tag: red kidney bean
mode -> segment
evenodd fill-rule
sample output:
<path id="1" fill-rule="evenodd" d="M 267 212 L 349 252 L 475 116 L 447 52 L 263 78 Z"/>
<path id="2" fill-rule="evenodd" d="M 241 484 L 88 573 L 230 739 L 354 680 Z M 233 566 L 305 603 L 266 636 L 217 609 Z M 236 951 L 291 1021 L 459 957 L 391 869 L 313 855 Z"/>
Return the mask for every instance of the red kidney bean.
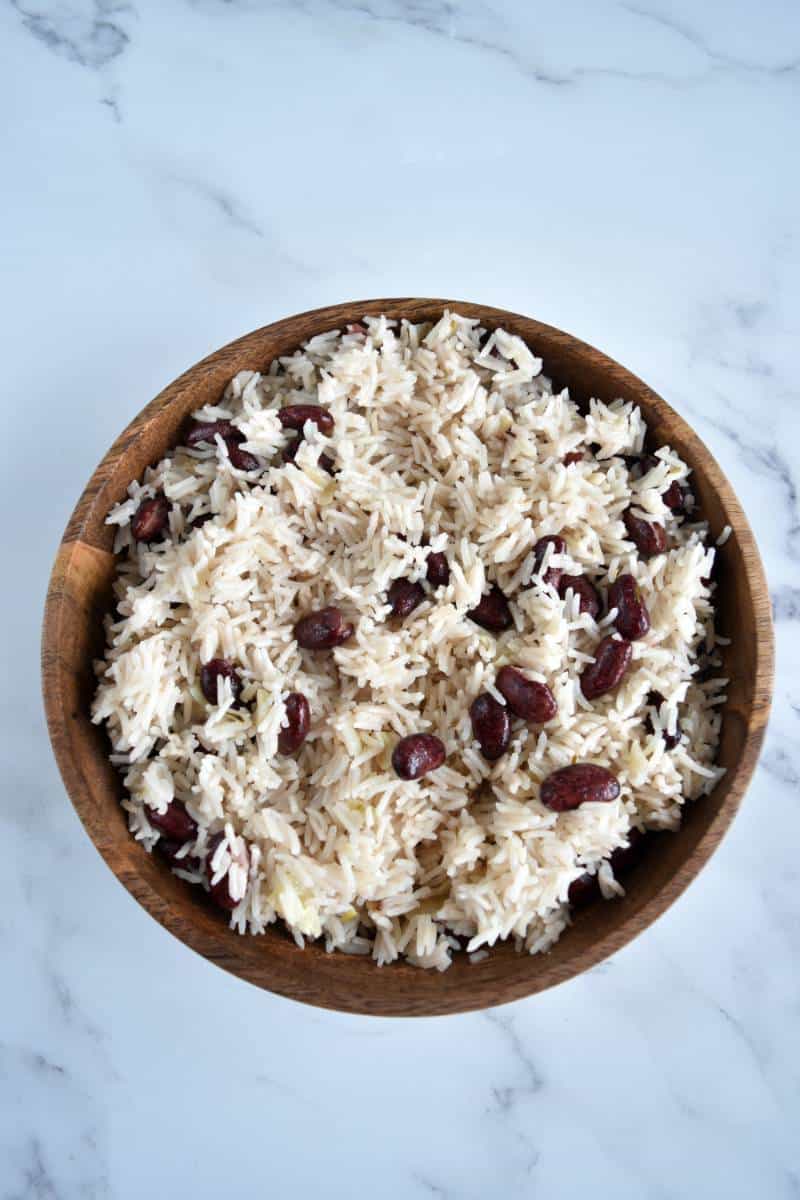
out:
<path id="1" fill-rule="evenodd" d="M 479 744 L 483 756 L 490 761 L 498 759 L 507 750 L 511 737 L 511 728 L 508 708 L 502 705 L 489 693 L 482 693 L 473 702 L 469 709 L 473 734 Z"/>
<path id="2" fill-rule="evenodd" d="M 562 554 L 566 552 L 566 543 L 563 537 L 559 535 L 548 535 L 538 539 L 534 546 L 535 570 L 540 567 L 548 546 L 552 546 L 554 554 Z"/>
<path id="3" fill-rule="evenodd" d="M 203 442 L 213 443 L 217 434 L 226 440 L 236 433 L 240 433 L 229 420 L 220 420 L 209 422 L 202 422 L 194 420 L 190 425 L 185 440 L 188 446 L 193 447 Z"/>
<path id="4" fill-rule="evenodd" d="M 692 494 L 685 485 L 677 480 L 673 480 L 662 494 L 663 503 L 674 512 L 682 512 L 686 510 Z M 645 454 L 641 456 L 634 456 L 630 469 L 635 478 L 640 478 L 651 470 L 661 465 L 663 460 L 652 454 Z"/>
<path id="5" fill-rule="evenodd" d="M 230 462 L 235 468 L 244 471 L 253 471 L 260 467 L 260 462 L 255 456 L 242 448 L 241 443 L 247 439 L 240 431 L 235 431 L 224 439 Z"/>
<path id="6" fill-rule="evenodd" d="M 344 620 L 342 612 L 334 606 L 329 606 L 301 618 L 294 627 L 294 632 L 298 645 L 305 649 L 314 650 L 325 650 L 334 648 L 346 642 L 353 634 L 353 626 Z"/>
<path id="7" fill-rule="evenodd" d="M 465 614 L 473 621 L 491 632 L 501 632 L 513 626 L 513 620 L 507 598 L 498 587 L 494 586 L 490 591 L 482 596 L 477 606 Z"/>
<path id="8" fill-rule="evenodd" d="M 675 733 L 670 733 L 666 730 L 662 730 L 662 736 L 666 747 L 669 751 L 679 744 L 681 737 L 680 724 L 676 721 Z M 647 704 L 660 710 L 665 701 L 664 696 L 659 692 L 654 690 L 648 693 L 647 700 Z M 655 733 L 655 727 L 650 714 L 648 714 L 646 723 L 648 728 L 651 733 Z"/>
<path id="9" fill-rule="evenodd" d="M 570 589 L 575 592 L 579 599 L 579 613 L 588 612 L 594 619 L 598 616 L 601 606 L 600 597 L 595 587 L 586 576 L 580 575 L 561 574 L 557 591 L 562 598 L 566 597 L 567 590 Z"/>
<path id="10" fill-rule="evenodd" d="M 621 682 L 630 664 L 632 656 L 632 646 L 630 642 L 617 639 L 609 635 L 601 640 L 595 650 L 595 660 L 584 668 L 581 677 L 581 690 L 586 700 L 592 700 L 617 688 Z"/>
<path id="11" fill-rule="evenodd" d="M 394 771 L 402 780 L 416 780 L 441 766 L 445 760 L 446 754 L 444 744 L 437 736 L 425 733 L 407 735 L 399 740 L 393 751 L 391 760 Z"/>
<path id="12" fill-rule="evenodd" d="M 201 865 L 201 860 L 189 854 L 178 857 L 179 853 L 185 845 L 185 841 L 173 839 L 161 836 L 156 844 L 155 849 L 167 862 L 172 868 L 189 871 L 197 871 Z"/>
<path id="13" fill-rule="evenodd" d="M 552 811 L 561 812 L 572 810 L 588 802 L 611 802 L 619 796 L 620 788 L 615 776 L 604 767 L 591 763 L 576 763 L 555 771 L 541 783 L 540 796 L 542 803 Z"/>
<path id="14" fill-rule="evenodd" d="M 309 731 L 310 723 L 310 707 L 307 698 L 301 693 L 294 692 L 289 694 L 285 702 L 285 713 L 288 723 L 282 727 L 278 736 L 278 752 L 283 755 L 290 755 L 298 749 L 305 739 Z"/>
<path id="15" fill-rule="evenodd" d="M 498 672 L 496 678 L 496 686 L 503 696 L 509 708 L 514 715 L 530 723 L 542 724 L 552 719 L 557 713 L 557 704 L 551 690 L 547 685 L 529 679 L 519 670 L 510 666 L 504 666 Z"/>
<path id="16" fill-rule="evenodd" d="M 449 583 L 450 577 L 450 569 L 448 561 L 444 552 L 435 552 L 429 554 L 427 560 L 426 579 L 434 587 L 445 586 Z"/>
<path id="17" fill-rule="evenodd" d="M 664 552 L 667 547 L 667 536 L 664 527 L 659 523 L 647 521 L 635 515 L 629 508 L 623 515 L 624 522 L 629 539 L 634 542 L 640 554 L 645 559 Z"/>
<path id="18" fill-rule="evenodd" d="M 388 590 L 387 598 L 391 608 L 391 615 L 404 618 L 416 609 L 425 600 L 425 593 L 422 584 L 403 578 L 394 579 Z"/>
<path id="19" fill-rule="evenodd" d="M 562 461 L 565 467 L 584 460 L 584 451 L 580 450 L 575 450 L 577 451 L 570 452 L 563 457 Z"/>
<path id="20" fill-rule="evenodd" d="M 137 542 L 151 542 L 161 538 L 168 525 L 170 505 L 163 493 L 159 493 L 152 498 L 142 501 L 133 516 L 130 527 L 132 536 Z"/>
<path id="21" fill-rule="evenodd" d="M 688 509 L 691 496 L 691 492 L 679 480 L 673 480 L 662 496 L 663 503 L 674 513 L 683 513 Z"/>
<path id="22" fill-rule="evenodd" d="M 645 835 L 636 827 L 631 827 L 628 833 L 628 847 L 617 847 L 611 854 L 608 861 L 616 878 L 623 876 L 636 864 L 641 856 Z M 582 908 L 601 896 L 598 875 L 585 872 L 571 883 L 568 890 L 567 900 L 573 908 Z"/>
<path id="23" fill-rule="evenodd" d="M 300 446 L 304 440 L 302 432 L 296 435 L 284 448 L 281 455 L 283 463 L 294 463 Z M 318 465 L 330 475 L 335 474 L 335 464 L 329 455 L 324 453 L 319 456 Z"/>
<path id="24" fill-rule="evenodd" d="M 626 463 L 630 472 L 634 479 L 639 479 L 655 467 L 659 466 L 661 461 L 656 455 L 649 453 L 641 453 L 643 454 L 625 455 L 622 456 Z"/>
<path id="25" fill-rule="evenodd" d="M 641 857 L 645 842 L 645 835 L 638 827 L 632 826 L 628 831 L 628 847 L 617 847 L 611 854 L 608 860 L 615 876 L 619 877 L 629 871 Z"/>
<path id="26" fill-rule="evenodd" d="M 213 444 L 217 435 L 222 437 L 227 449 L 229 459 L 235 468 L 245 471 L 256 470 L 261 464 L 255 456 L 240 447 L 246 439 L 245 435 L 228 420 L 220 420 L 212 422 L 193 422 L 189 429 L 185 440 L 187 445 L 195 446 L 203 442 Z"/>
<path id="27" fill-rule="evenodd" d="M 239 674 L 231 662 L 226 659 L 217 658 L 209 661 L 201 666 L 200 679 L 201 689 L 207 701 L 211 704 L 216 704 L 218 695 L 217 680 L 222 679 L 229 679 L 234 702 L 238 703 L 242 688 L 242 684 Z"/>
<path id="28" fill-rule="evenodd" d="M 323 434 L 330 434 L 334 427 L 334 419 L 331 413 L 322 406 L 311 404 L 297 404 L 283 407 L 276 413 L 282 426 L 289 429 L 302 430 L 307 421 L 313 422 Z"/>
<path id="29" fill-rule="evenodd" d="M 220 832 L 212 836 L 208 844 L 205 871 L 210 887 L 210 896 L 218 906 L 229 911 L 234 910 L 240 901 L 232 898 L 229 888 L 228 872 L 215 884 L 210 883 L 213 877 L 212 860 L 217 849 L 224 837 L 224 833 Z"/>
<path id="30" fill-rule="evenodd" d="M 632 575 L 626 574 L 619 577 L 610 587 L 608 603 L 610 609 L 616 608 L 618 612 L 613 624 L 623 638 L 629 641 L 638 640 L 646 635 L 651 625 L 648 610 L 636 580 Z"/>
<path id="31" fill-rule="evenodd" d="M 147 806 L 145 812 L 149 823 L 170 839 L 177 840 L 182 845 L 186 842 L 195 838 L 197 834 L 197 823 L 190 815 L 181 801 L 172 800 L 164 813 L 159 813 Z"/>
<path id="32" fill-rule="evenodd" d="M 567 900 L 571 907 L 578 909 L 582 908 L 600 897 L 599 881 L 596 873 L 585 872 L 574 880 L 568 887 Z"/>
<path id="33" fill-rule="evenodd" d="M 563 554 L 566 550 L 566 542 L 560 535 L 549 535 L 539 539 L 534 546 L 534 574 L 540 574 L 541 565 L 548 547 L 552 545 L 554 554 Z M 562 568 L 549 567 L 544 574 L 543 580 L 557 591 L 563 572 Z"/>

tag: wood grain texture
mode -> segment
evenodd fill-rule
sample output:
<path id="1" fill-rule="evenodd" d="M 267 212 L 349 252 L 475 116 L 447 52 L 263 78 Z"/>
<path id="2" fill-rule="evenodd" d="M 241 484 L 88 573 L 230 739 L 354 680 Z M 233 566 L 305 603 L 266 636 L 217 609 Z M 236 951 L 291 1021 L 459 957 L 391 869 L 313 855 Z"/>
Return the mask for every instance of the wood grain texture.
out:
<path id="1" fill-rule="evenodd" d="M 92 840 L 114 873 L 143 906 L 172 933 L 214 963 L 259 986 L 313 1005 L 376 1015 L 431 1015 L 483 1008 L 535 993 L 572 977 L 623 947 L 672 904 L 715 850 L 735 814 L 757 761 L 768 718 L 773 678 L 773 640 L 769 597 L 758 550 L 739 502 L 707 448 L 666 402 L 622 366 L 566 333 L 516 314 L 461 301 L 397 298 L 347 303 L 294 316 L 246 335 L 191 368 L 150 403 L 119 437 L 90 479 L 68 524 L 50 580 L 43 632 L 43 686 L 50 736 L 66 788 Z M 447 972 L 421 971 L 401 962 L 380 969 L 366 959 L 326 953 L 316 945 L 300 951 L 285 933 L 275 928 L 262 937 L 242 937 L 228 930 L 224 916 L 129 836 L 120 804 L 121 782 L 108 761 L 107 738 L 88 720 L 93 685 L 92 658 L 103 650 L 102 616 L 109 606 L 114 569 L 111 529 L 103 524 L 107 512 L 123 496 L 130 481 L 163 456 L 190 410 L 216 400 L 231 377 L 242 369 L 263 369 L 277 355 L 288 352 L 312 335 L 378 313 L 420 321 L 437 319 L 446 306 L 480 319 L 489 329 L 499 325 L 521 336 L 544 360 L 544 370 L 581 402 L 622 397 L 640 405 L 650 429 L 649 445 L 670 444 L 693 469 L 693 488 L 715 538 L 728 523 L 734 532 L 718 555 L 719 631 L 736 639 L 727 652 L 726 673 L 731 676 L 719 757 L 728 771 L 711 796 L 687 808 L 680 832 L 651 838 L 646 858 L 626 880 L 627 894 L 622 900 L 596 904 L 583 911 L 549 954 L 529 957 L 504 944 L 475 966 L 460 955 Z"/>

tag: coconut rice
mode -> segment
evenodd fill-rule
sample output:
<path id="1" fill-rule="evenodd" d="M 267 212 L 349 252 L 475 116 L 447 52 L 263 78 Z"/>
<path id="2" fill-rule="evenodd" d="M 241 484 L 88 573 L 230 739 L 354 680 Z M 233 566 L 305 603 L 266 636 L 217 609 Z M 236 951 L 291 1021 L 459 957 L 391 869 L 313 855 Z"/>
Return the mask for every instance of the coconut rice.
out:
<path id="1" fill-rule="evenodd" d="M 632 403 L 591 401 L 585 414 L 542 373 L 542 362 L 522 340 L 499 329 L 487 336 L 477 322 L 447 311 L 434 327 L 376 317 L 348 331 L 325 332 L 259 373 L 245 370 L 232 379 L 218 403 L 193 414 L 201 422 L 231 421 L 257 467 L 237 470 L 222 437 L 195 447 L 179 446 L 129 488 L 128 497 L 109 514 L 120 564 L 92 716 L 107 728 L 126 791 L 123 803 L 133 835 L 150 851 L 162 836 L 153 821 L 178 800 L 192 818 L 193 836 L 172 855 L 173 870 L 207 890 L 226 879 L 232 928 L 256 935 L 280 918 L 299 944 L 321 938 L 325 948 L 444 970 L 459 947 L 473 955 L 505 938 L 532 954 L 550 948 L 570 921 L 569 887 L 589 873 L 609 900 L 623 891 L 609 860 L 634 831 L 677 829 L 684 804 L 710 791 L 722 773 L 714 764 L 726 680 L 714 677 L 713 549 L 705 521 L 668 510 L 661 497 L 672 481 L 686 482 L 689 469 L 667 445 L 637 478 L 624 457 L 643 453 L 646 423 Z M 578 681 L 600 638 L 613 631 L 614 610 L 594 619 L 570 590 L 564 599 L 534 571 L 533 546 L 551 533 L 566 539 L 565 554 L 549 554 L 547 565 L 589 577 L 603 598 L 619 574 L 633 574 L 650 611 L 651 631 L 633 644 L 633 661 L 618 691 L 587 702 Z M 468 709 L 479 692 L 496 696 L 495 673 L 507 663 L 551 688 L 559 713 L 541 728 L 514 721 L 510 747 L 496 762 L 486 761 L 474 739 Z M 601 763 L 620 782 L 619 798 L 558 813 L 542 805 L 539 785 L 553 770 L 575 762 Z M 355 629 L 348 642 L 323 654 L 300 649 L 292 632 L 299 617 L 335 603 Z M 397 778 L 390 760 L 399 738 L 420 731 L 438 735 L 447 750 L 445 764 L 415 782 Z M 386 592 L 394 579 L 424 581 L 429 553 L 446 552 L 451 578 L 402 621 L 391 618 Z M 276 410 L 300 402 L 323 405 L 336 420 L 328 437 L 309 420 L 292 462 L 281 458 L 294 435 L 282 428 Z M 310 733 L 295 755 L 277 752 L 287 696 L 297 691 L 310 702 Z M 621 519 L 629 507 L 667 529 L 669 550 L 645 560 L 637 552 Z M 169 503 L 169 525 L 161 541 L 134 541 L 130 524 L 142 501 L 163 493 Z M 509 598 L 514 627 L 497 635 L 466 616 L 493 584 Z M 220 657 L 235 663 L 243 686 L 239 704 L 228 681 L 220 679 L 218 703 L 209 703 L 200 685 L 201 665 Z M 324 454 L 336 464 L 333 475 L 319 464 Z"/>

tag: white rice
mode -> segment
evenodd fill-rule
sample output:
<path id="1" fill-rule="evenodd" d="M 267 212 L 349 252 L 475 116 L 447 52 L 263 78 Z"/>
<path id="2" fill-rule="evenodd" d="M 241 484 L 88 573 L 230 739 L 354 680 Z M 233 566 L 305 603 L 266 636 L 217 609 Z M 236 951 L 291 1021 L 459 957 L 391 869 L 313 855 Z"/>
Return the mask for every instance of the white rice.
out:
<path id="1" fill-rule="evenodd" d="M 694 683 L 700 643 L 715 647 L 710 578 L 714 556 L 705 522 L 674 518 L 660 497 L 671 480 L 686 480 L 689 469 L 668 446 L 658 450 L 659 465 L 634 482 L 619 455 L 640 452 L 647 429 L 631 403 L 592 401 L 585 415 L 541 373 L 542 363 L 521 340 L 499 329 L 483 344 L 477 322 L 447 312 L 433 328 L 370 318 L 368 335 L 330 331 L 260 373 L 240 372 L 217 404 L 194 414 L 201 420 L 231 419 L 264 467 L 248 474 L 232 468 L 224 444 L 176 450 L 144 476 L 107 518 L 116 527 L 118 617 L 110 621 L 92 719 L 106 724 L 126 784 L 129 827 L 149 851 L 160 837 L 148 818 L 177 798 L 199 824 L 198 838 L 181 851 L 184 878 L 210 886 L 197 864 L 215 832 L 226 833 L 211 862 L 212 882 L 228 877 L 234 929 L 257 934 L 280 917 L 297 940 L 322 938 L 327 948 L 444 969 L 460 945 L 472 954 L 506 937 L 533 954 L 551 946 L 569 922 L 568 886 L 588 870 L 608 898 L 623 891 L 606 860 L 633 829 L 677 829 L 684 803 L 710 791 L 722 773 L 714 764 L 725 679 Z M 535 541 L 547 534 L 562 534 L 569 549 L 550 563 L 593 580 L 602 594 L 621 572 L 635 575 L 650 610 L 651 631 L 633 646 L 633 664 L 616 694 L 585 701 L 577 681 L 614 616 L 595 620 L 536 578 L 530 585 Z M 496 764 L 484 760 L 472 736 L 468 708 L 507 662 L 551 686 L 559 715 L 543 729 L 514 721 L 511 748 Z M 539 784 L 552 770 L 575 761 L 599 762 L 618 776 L 620 798 L 557 815 L 540 804 Z M 394 578 L 423 579 L 430 550 L 447 550 L 452 578 L 401 623 L 387 621 L 386 589 Z M 352 640 L 335 650 L 316 654 L 298 649 L 292 630 L 300 615 L 336 603 L 356 628 Z M 391 769 L 391 750 L 402 735 L 425 730 L 437 734 L 448 749 L 445 765 L 416 782 L 402 782 Z M 293 466 L 280 461 L 288 439 L 275 414 L 281 405 L 311 402 L 327 406 L 337 422 L 329 439 L 310 423 Z M 128 525 L 140 502 L 161 490 L 172 503 L 169 536 L 151 546 L 133 542 Z M 298 690 L 311 702 L 311 733 L 296 756 L 276 753 L 285 697 Z M 628 539 L 620 516 L 630 505 L 667 527 L 669 551 L 644 562 Z M 246 686 L 238 709 L 226 683 L 220 705 L 207 705 L 199 685 L 200 664 L 218 656 L 233 660 Z M 494 581 L 510 597 L 515 626 L 498 637 L 465 616 Z M 564 455 L 594 442 L 585 460 L 565 468 Z M 662 733 L 675 731 L 679 711 L 683 741 L 669 752 Z M 336 460 L 333 478 L 317 465 L 322 451 Z M 646 703 L 651 689 L 666 697 L 660 712 Z M 210 511 L 213 519 L 191 531 L 189 522 Z"/>

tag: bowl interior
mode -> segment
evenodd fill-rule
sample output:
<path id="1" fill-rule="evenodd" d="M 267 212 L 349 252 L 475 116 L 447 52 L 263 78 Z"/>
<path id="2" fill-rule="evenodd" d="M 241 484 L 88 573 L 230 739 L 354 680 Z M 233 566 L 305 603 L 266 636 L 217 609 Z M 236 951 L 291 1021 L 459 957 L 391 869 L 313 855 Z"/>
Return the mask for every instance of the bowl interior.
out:
<path id="1" fill-rule="evenodd" d="M 760 560 L 749 526 L 726 479 L 704 445 L 664 401 L 620 365 L 563 332 L 516 314 L 469 303 L 440 300 L 385 299 L 344 304 L 293 317 L 249 334 L 196 365 L 159 395 L 122 434 L 93 475 L 68 525 L 52 575 L 45 618 L 43 664 L 45 699 L 51 738 L 68 791 L 92 839 L 121 882 L 168 929 L 217 964 L 261 986 L 310 1003 L 352 1011 L 386 1015 L 423 1015 L 468 1010 L 508 1001 L 549 987 L 582 971 L 630 941 L 680 894 L 715 848 L 733 816 L 755 765 L 768 715 L 772 677 L 772 636 L 769 600 Z M 130 837 L 119 801 L 123 785 L 108 761 L 107 737 L 87 717 L 94 687 L 91 663 L 103 649 L 102 618 L 109 608 L 115 563 L 111 553 L 113 533 L 103 520 L 130 483 L 171 447 L 188 412 L 215 400 L 237 370 L 265 368 L 275 356 L 294 349 L 309 336 L 368 315 L 405 316 L 414 321 L 435 320 L 446 306 L 475 317 L 490 328 L 501 325 L 524 338 L 544 360 L 544 371 L 580 402 L 621 397 L 639 404 L 649 425 L 649 445 L 670 444 L 693 469 L 693 489 L 715 538 L 729 524 L 734 532 L 717 554 L 718 628 L 735 642 L 725 651 L 725 672 L 730 678 L 719 756 L 727 773 L 711 796 L 687 807 L 680 831 L 648 839 L 647 855 L 626 880 L 626 897 L 582 910 L 550 953 L 530 957 L 502 944 L 477 965 L 460 955 L 446 972 L 423 971 L 401 963 L 379 969 L 369 960 L 326 952 L 314 944 L 301 951 L 281 929 L 273 928 L 261 937 L 241 937 L 228 930 L 225 918 L 196 890 L 176 878 L 159 858 L 149 855 Z"/>

